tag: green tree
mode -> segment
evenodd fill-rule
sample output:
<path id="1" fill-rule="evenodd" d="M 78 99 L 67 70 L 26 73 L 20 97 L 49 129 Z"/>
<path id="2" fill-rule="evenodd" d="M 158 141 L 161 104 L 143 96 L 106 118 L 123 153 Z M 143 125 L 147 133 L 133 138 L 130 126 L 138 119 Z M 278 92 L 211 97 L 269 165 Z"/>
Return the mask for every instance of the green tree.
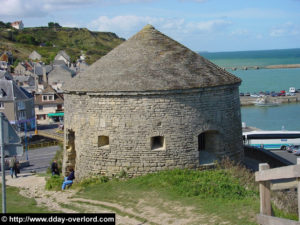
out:
<path id="1" fill-rule="evenodd" d="M 53 22 L 49 22 L 48 25 L 49 28 L 59 28 L 62 27 L 58 24 L 60 23 Z"/>
<path id="2" fill-rule="evenodd" d="M 19 34 L 19 36 L 18 34 L 16 38 L 15 38 L 17 42 L 23 43 L 26 44 L 37 45 L 38 43 L 34 37 L 32 35 L 28 34 Z"/>

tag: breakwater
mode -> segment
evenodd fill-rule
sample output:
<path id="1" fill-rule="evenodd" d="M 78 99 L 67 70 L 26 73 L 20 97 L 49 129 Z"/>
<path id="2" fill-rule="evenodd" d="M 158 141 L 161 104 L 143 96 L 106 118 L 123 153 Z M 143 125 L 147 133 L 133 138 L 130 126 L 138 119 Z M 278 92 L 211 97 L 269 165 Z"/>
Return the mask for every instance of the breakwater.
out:
<path id="1" fill-rule="evenodd" d="M 272 99 L 273 100 L 280 104 L 287 103 L 300 102 L 300 93 L 296 93 L 295 96 L 281 96 L 271 97 Z M 255 103 L 258 98 L 247 96 L 240 96 L 240 100 L 241 106 L 248 106 L 255 105 Z"/>
<path id="2" fill-rule="evenodd" d="M 225 67 L 222 69 L 229 70 L 234 70 L 232 71 L 239 70 L 250 70 L 267 69 L 285 69 L 296 68 L 300 68 L 300 64 L 279 64 L 281 65 L 276 65 L 260 66 L 247 66 L 231 67 Z"/>

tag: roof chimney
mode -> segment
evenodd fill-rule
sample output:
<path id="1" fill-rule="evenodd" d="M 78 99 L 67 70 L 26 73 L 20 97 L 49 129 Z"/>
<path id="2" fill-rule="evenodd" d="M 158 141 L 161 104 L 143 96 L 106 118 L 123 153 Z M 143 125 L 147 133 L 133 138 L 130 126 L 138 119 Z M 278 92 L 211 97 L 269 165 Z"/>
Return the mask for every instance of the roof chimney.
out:
<path id="1" fill-rule="evenodd" d="M 46 85 L 48 83 L 47 78 L 46 70 L 45 66 L 42 67 L 43 73 L 43 80 Z"/>

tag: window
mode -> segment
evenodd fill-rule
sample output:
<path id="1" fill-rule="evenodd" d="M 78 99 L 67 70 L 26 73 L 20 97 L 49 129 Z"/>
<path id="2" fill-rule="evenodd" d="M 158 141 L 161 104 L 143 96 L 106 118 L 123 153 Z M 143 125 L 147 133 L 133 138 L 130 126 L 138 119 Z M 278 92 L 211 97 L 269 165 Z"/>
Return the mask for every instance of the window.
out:
<path id="1" fill-rule="evenodd" d="M 54 99 L 54 95 L 43 95 L 42 98 L 43 101 L 53 101 Z"/>
<path id="2" fill-rule="evenodd" d="M 25 103 L 23 102 L 17 102 L 17 106 L 18 110 L 24 110 L 25 108 Z"/>
<path id="3" fill-rule="evenodd" d="M 25 111 L 19 111 L 18 114 L 19 121 L 20 120 L 26 119 Z"/>
<path id="4" fill-rule="evenodd" d="M 0 109 L 4 109 L 4 102 L 0 102 Z"/>
<path id="5" fill-rule="evenodd" d="M 98 136 L 98 147 L 110 146 L 109 145 L 109 137 L 107 136 Z"/>
<path id="6" fill-rule="evenodd" d="M 165 148 L 165 141 L 163 136 L 153 136 L 155 137 L 151 137 L 151 150 L 164 150 Z"/>
<path id="7" fill-rule="evenodd" d="M 43 105 L 39 105 L 38 108 L 39 110 L 43 110 Z"/>

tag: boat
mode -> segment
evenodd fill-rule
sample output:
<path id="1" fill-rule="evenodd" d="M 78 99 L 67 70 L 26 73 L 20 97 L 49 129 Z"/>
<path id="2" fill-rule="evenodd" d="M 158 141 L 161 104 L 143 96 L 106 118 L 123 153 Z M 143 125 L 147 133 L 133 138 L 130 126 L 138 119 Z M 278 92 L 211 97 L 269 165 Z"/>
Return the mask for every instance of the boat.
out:
<path id="1" fill-rule="evenodd" d="M 261 97 L 257 99 L 254 103 L 255 105 L 260 106 L 278 106 L 280 103 L 276 100 L 278 99 L 272 99 L 268 96 L 261 96 Z"/>

